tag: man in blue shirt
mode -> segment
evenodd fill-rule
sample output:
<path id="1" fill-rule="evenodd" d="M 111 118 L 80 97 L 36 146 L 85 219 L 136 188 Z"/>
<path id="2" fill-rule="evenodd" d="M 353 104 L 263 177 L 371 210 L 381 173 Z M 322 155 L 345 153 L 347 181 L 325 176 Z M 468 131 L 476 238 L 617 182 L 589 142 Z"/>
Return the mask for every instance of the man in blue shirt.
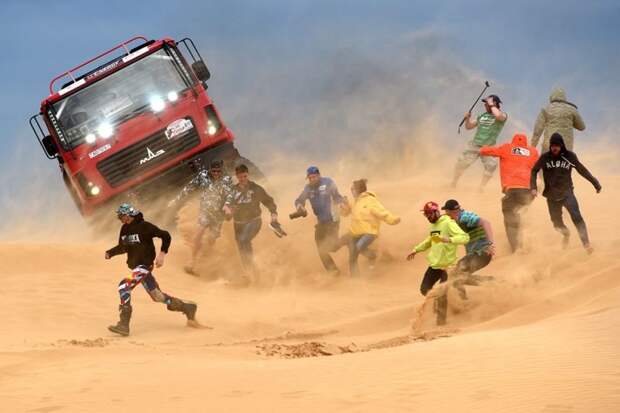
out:
<path id="1" fill-rule="evenodd" d="M 470 241 L 465 245 L 466 251 L 466 255 L 457 262 L 456 269 L 456 273 L 457 279 L 454 284 L 463 299 L 467 297 L 463 285 L 471 285 L 475 286 L 484 281 L 490 281 L 494 277 L 476 275 L 473 273 L 487 266 L 490 262 L 495 252 L 492 229 L 490 223 L 473 212 L 464 210 L 456 200 L 450 198 L 442 208 L 448 216 L 455 220 L 460 227 L 469 235 Z"/>
<path id="2" fill-rule="evenodd" d="M 327 177 L 322 177 L 317 166 L 310 166 L 307 170 L 307 175 L 308 183 L 294 203 L 298 212 L 306 214 L 305 205 L 307 200 L 309 200 L 313 211 L 317 218 L 317 223 L 315 227 L 315 240 L 320 258 L 326 270 L 339 275 L 339 271 L 329 253 L 334 251 L 338 248 L 339 232 L 339 217 L 334 205 L 341 205 L 346 199 L 339 193 L 336 185 L 332 179 Z"/>

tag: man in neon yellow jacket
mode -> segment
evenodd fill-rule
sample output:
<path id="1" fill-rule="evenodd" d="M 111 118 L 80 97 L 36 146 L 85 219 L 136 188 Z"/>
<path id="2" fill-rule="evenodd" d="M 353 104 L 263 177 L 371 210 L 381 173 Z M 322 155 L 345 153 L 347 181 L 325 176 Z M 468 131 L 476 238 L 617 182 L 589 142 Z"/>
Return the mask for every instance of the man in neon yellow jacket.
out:
<path id="1" fill-rule="evenodd" d="M 367 190 L 367 182 L 364 178 L 353 182 L 351 192 L 354 198 L 353 206 L 349 205 L 345 206 L 342 211 L 343 215 L 351 215 L 350 232 L 342 238 L 341 245 L 345 243 L 349 246 L 349 262 L 351 275 L 356 275 L 358 270 L 357 260 L 360 254 L 368 258 L 372 268 L 377 257 L 376 252 L 367 248 L 378 236 L 381 222 L 385 222 L 390 225 L 395 225 L 399 223 L 401 219 L 386 209 L 378 199 L 375 194 Z"/>
<path id="2" fill-rule="evenodd" d="M 407 256 L 407 260 L 411 261 L 415 258 L 416 254 L 430 249 L 427 258 L 429 264 L 420 287 L 420 291 L 425 297 L 438 281 L 441 283 L 446 282 L 448 278 L 447 268 L 453 265 L 457 262 L 457 249 L 458 245 L 466 245 L 469 241 L 469 235 L 463 231 L 460 227 L 453 219 L 446 215 L 441 215 L 440 209 L 438 204 L 434 202 L 426 202 L 422 211 L 431 224 L 428 237 L 418 245 L 414 247 L 414 251 Z M 443 295 L 437 298 L 435 302 L 437 314 L 437 324 L 442 325 L 446 323 L 447 309 L 447 297 Z"/>

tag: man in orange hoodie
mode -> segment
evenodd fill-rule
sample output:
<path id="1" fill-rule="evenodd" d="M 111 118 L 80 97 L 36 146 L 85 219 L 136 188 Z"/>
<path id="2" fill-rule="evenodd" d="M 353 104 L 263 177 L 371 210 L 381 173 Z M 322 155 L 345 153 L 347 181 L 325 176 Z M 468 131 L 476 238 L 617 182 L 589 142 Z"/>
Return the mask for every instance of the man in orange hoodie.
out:
<path id="1" fill-rule="evenodd" d="M 502 208 L 506 233 L 513 254 L 520 247 L 520 216 L 519 212 L 521 208 L 530 204 L 534 198 L 530 192 L 530 178 L 532 168 L 538 159 L 537 149 L 528 145 L 527 137 L 522 134 L 515 134 L 511 143 L 506 143 L 499 146 L 485 146 L 480 149 L 481 156 L 491 156 L 499 158 L 501 183 L 504 196 L 502 200 Z"/>

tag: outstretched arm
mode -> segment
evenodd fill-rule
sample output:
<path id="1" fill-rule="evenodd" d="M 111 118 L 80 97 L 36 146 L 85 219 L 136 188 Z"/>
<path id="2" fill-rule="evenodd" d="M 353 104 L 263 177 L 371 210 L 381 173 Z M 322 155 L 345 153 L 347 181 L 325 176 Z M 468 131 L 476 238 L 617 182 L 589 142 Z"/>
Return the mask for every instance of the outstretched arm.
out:
<path id="1" fill-rule="evenodd" d="M 502 152 L 501 147 L 489 146 L 483 146 L 479 151 L 480 155 L 486 156 L 499 157 L 500 157 Z"/>
<path id="2" fill-rule="evenodd" d="M 200 184 L 201 179 L 201 175 L 207 172 L 201 171 L 187 184 L 183 187 L 179 194 L 173 199 L 171 203 L 175 203 L 180 201 L 185 198 L 195 190 L 197 189 Z"/>
<path id="3" fill-rule="evenodd" d="M 573 162 L 575 168 L 580 175 L 589 181 L 593 185 L 598 193 L 602 188 L 599 182 L 589 171 L 579 160 L 575 154 Z"/>
<path id="4" fill-rule="evenodd" d="M 117 245 L 106 251 L 105 256 L 106 259 L 110 259 L 114 256 L 122 254 L 126 252 L 126 249 L 124 245 L 122 245 L 121 241 L 121 237 L 119 234 L 119 237 Z"/>
<path id="5" fill-rule="evenodd" d="M 372 206 L 371 212 L 374 216 L 390 225 L 395 225 L 399 223 L 401 219 L 397 215 L 393 214 L 389 211 L 378 201 Z"/>
<path id="6" fill-rule="evenodd" d="M 308 185 L 306 185 L 300 194 L 295 201 L 295 205 L 296 209 L 301 209 L 305 208 L 305 204 L 309 197 L 309 193 L 310 193 Z"/>
<path id="7" fill-rule="evenodd" d="M 417 253 L 422 252 L 430 248 L 432 243 L 431 238 L 429 235 L 428 237 L 424 239 L 421 243 L 418 244 L 414 247 L 413 252 Z"/>
<path id="8" fill-rule="evenodd" d="M 271 214 L 272 220 L 277 220 L 277 207 L 273 198 L 266 191 L 263 187 L 257 184 L 258 194 L 258 198 L 261 203 L 266 207 Z"/>

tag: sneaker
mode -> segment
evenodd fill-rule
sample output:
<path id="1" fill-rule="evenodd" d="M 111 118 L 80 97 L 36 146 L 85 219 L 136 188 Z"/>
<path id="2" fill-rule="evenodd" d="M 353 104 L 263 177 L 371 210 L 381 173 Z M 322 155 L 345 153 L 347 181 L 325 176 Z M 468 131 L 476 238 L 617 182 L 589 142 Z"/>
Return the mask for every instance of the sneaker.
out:
<path id="1" fill-rule="evenodd" d="M 276 221 L 277 222 L 272 222 L 269 224 L 269 228 L 273 231 L 278 238 L 283 238 L 281 237 L 287 236 L 287 234 L 283 229 L 280 223 Z"/>

